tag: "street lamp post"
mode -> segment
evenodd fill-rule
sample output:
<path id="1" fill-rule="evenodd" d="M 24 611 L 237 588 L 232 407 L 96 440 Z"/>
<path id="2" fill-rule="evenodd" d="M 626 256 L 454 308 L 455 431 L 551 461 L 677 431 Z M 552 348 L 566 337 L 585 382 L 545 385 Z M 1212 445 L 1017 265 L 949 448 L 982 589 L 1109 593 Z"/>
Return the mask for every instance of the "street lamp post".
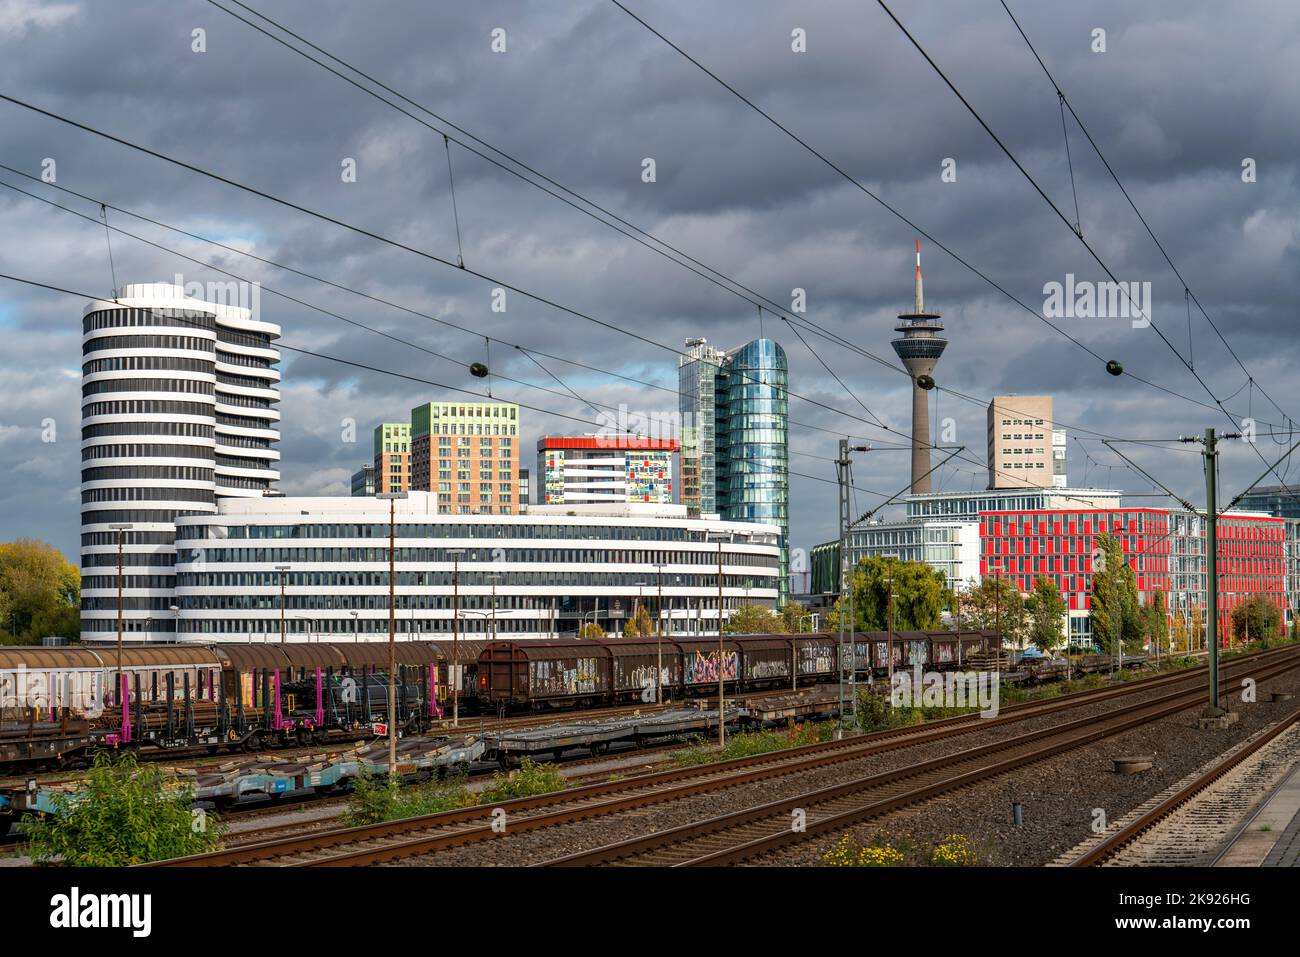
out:
<path id="1" fill-rule="evenodd" d="M 491 622 L 489 638 L 489 642 L 495 642 L 497 635 L 497 607 L 496 592 L 497 582 L 503 577 L 498 573 L 488 574 L 487 578 L 491 584 Z"/>
<path id="2" fill-rule="evenodd" d="M 893 613 L 894 605 L 894 593 L 893 584 L 894 580 L 892 576 L 885 576 L 883 580 L 888 590 L 887 595 L 887 629 L 889 653 L 887 657 L 888 661 L 888 686 L 892 697 L 893 691 L 893 659 L 894 631 L 893 627 L 894 617 Z M 914 693 L 920 689 L 914 689 Z"/>
<path id="3" fill-rule="evenodd" d="M 133 523 L 113 523 L 109 527 L 117 533 L 117 683 L 116 693 L 119 705 L 123 703 L 126 697 L 125 677 L 122 670 L 123 620 L 123 546 L 124 532 L 133 529 Z"/>
<path id="4" fill-rule="evenodd" d="M 662 582 L 663 569 L 667 566 L 663 563 L 657 563 L 653 566 L 657 569 L 658 598 L 656 620 L 656 636 L 657 656 L 656 687 L 655 704 L 662 704 L 662 639 L 663 635 Z"/>
<path id="5" fill-rule="evenodd" d="M 638 589 L 637 599 L 635 603 L 632 617 L 633 627 L 637 628 L 638 637 L 640 637 L 639 632 L 640 628 L 639 623 L 639 614 L 644 604 L 644 594 L 643 590 L 647 583 L 643 581 L 639 581 L 635 583 Z"/>
<path id="6" fill-rule="evenodd" d="M 719 726 L 718 732 L 720 749 L 725 747 L 725 671 L 724 664 L 725 658 L 723 616 L 724 609 L 723 544 L 729 537 L 724 533 L 713 533 L 707 537 L 716 540 L 718 549 L 717 556 L 718 618 L 718 685 L 719 699 L 718 704 Z"/>
<path id="7" fill-rule="evenodd" d="M 990 560 L 990 567 L 994 574 L 995 580 L 995 630 L 998 635 L 998 645 L 996 650 L 995 669 L 1000 684 L 1000 663 L 1003 640 L 1003 633 L 1000 612 L 1000 584 L 1001 562 L 997 560 Z"/>
<path id="8" fill-rule="evenodd" d="M 389 745 L 389 776 L 396 774 L 397 720 L 395 684 L 396 676 L 395 647 L 396 613 L 395 602 L 395 503 L 397 499 L 406 499 L 407 493 L 400 491 L 377 493 L 376 498 L 388 500 L 390 505 L 389 580 L 390 589 L 389 600 L 388 694 L 388 712 L 387 717 Z"/>
<path id="9" fill-rule="evenodd" d="M 279 574 L 280 598 L 280 640 L 282 644 L 286 642 L 285 615 L 285 574 L 292 566 L 287 565 L 277 565 L 275 568 Z"/>
<path id="10" fill-rule="evenodd" d="M 349 611 L 354 623 L 354 643 L 359 642 L 359 612 L 355 610 Z"/>
<path id="11" fill-rule="evenodd" d="M 450 683 L 452 687 L 453 719 L 453 727 L 459 727 L 459 700 L 460 694 L 458 670 L 459 670 L 458 647 L 459 625 L 459 557 L 464 554 L 464 549 L 457 548 L 447 550 L 453 559 L 453 645 Z"/>
<path id="12" fill-rule="evenodd" d="M 174 617 L 174 643 L 179 642 L 180 624 L 180 607 L 174 604 L 169 606 L 169 610 L 173 613 Z"/>

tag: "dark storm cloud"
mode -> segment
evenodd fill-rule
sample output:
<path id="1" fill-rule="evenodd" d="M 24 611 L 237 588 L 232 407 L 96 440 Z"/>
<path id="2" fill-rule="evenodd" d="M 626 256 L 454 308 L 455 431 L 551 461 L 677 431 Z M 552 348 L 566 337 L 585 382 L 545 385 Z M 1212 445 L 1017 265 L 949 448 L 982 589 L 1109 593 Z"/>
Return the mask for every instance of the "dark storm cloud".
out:
<path id="1" fill-rule="evenodd" d="M 892 363 L 893 317 L 910 303 L 913 232 L 607 3 L 263 2 L 269 14 L 480 136 L 780 303 L 806 288 L 811 319 Z M 1013 5 L 1027 31 L 1184 274 L 1260 384 L 1288 411 L 1300 407 L 1292 332 L 1297 291 L 1297 14 L 1288 3 Z M 0 90 L 453 261 L 457 251 L 441 138 L 203 2 L 0 2 Z M 876 5 L 843 2 L 695 4 L 639 1 L 632 8 L 1037 312 L 1046 282 L 1105 277 Z M 0 162 L 38 174 L 44 157 L 57 159 L 60 184 L 467 327 L 469 335 L 113 214 L 114 225 L 453 358 L 446 362 L 264 293 L 265 317 L 284 326 L 284 342 L 459 388 L 483 390 L 464 365 L 485 358 L 483 334 L 675 387 L 674 355 L 511 293 L 505 315 L 490 311 L 491 283 L 339 229 L 4 104 L 0 109 Z M 675 348 L 693 334 L 730 347 L 759 334 L 755 308 L 452 145 L 466 261 L 479 270 Z M 951 344 L 936 374 L 942 386 L 982 399 L 1003 392 L 1055 394 L 1058 419 L 1078 437 L 1174 435 L 1229 425 L 1221 413 L 1103 373 L 1098 362 L 927 243 L 927 303 L 945 313 Z M 0 287 L 4 536 L 36 534 L 76 553 L 80 301 L 10 284 Z M 899 4 L 899 15 L 1071 220 L 1074 216 L 1056 95 L 996 2 Z M 369 453 L 369 428 L 443 392 L 438 388 L 285 353 L 282 484 L 287 492 L 338 492 Z M 790 354 L 793 391 L 844 413 L 793 400 L 795 421 L 858 435 L 883 447 L 857 462 L 857 485 L 891 494 L 907 481 L 907 454 L 883 449 L 901 439 L 862 420 L 908 429 L 908 380 L 894 371 L 805 333 L 870 412 L 848 395 L 772 315 L 763 324 Z M 1121 278 L 1152 282 L 1155 324 L 1186 355 L 1188 335 L 1182 288 L 1072 123 L 1070 137 L 1084 233 Z M 103 296 L 111 286 L 103 229 L 0 189 L 2 270 Z M 1059 320 L 1068 333 L 1137 374 L 1204 403 L 1211 400 L 1155 333 L 1114 320 Z M 1234 412 L 1282 423 L 1199 316 L 1192 327 L 1196 371 Z M 590 402 L 671 414 L 674 397 L 546 359 L 548 369 Z M 120 235 L 112 243 L 119 282 L 222 277 Z M 797 477 L 792 492 L 792 540 L 805 547 L 833 535 L 834 486 Z M 1071 441 L 1071 479 L 1151 491 L 1105 448 Z M 984 406 L 942 391 L 936 405 L 976 460 L 984 457 Z M 831 479 L 835 435 L 794 427 L 792 469 Z M 1141 449 L 1134 455 L 1181 493 L 1200 500 L 1197 459 Z M 494 394 L 586 420 L 597 417 L 582 401 L 495 380 Z M 517 352 L 496 346 L 491 363 L 500 373 L 564 393 L 564 387 Z M 1263 468 L 1244 446 L 1225 456 L 1224 488 L 1234 491 Z M 543 431 L 590 432 L 595 426 L 529 411 L 524 449 Z M 939 474 L 947 488 L 982 486 L 978 466 L 958 461 Z M 96 216 L 98 208 L 28 182 L 22 186 Z M 1259 182 L 1241 183 L 1242 158 L 1258 161 Z M 808 53 L 789 51 L 793 28 L 807 30 Z M 1089 52 L 1092 29 L 1107 30 L 1107 53 Z M 358 182 L 339 181 L 344 157 L 358 161 Z M 940 162 L 957 160 L 958 182 L 940 183 Z M 490 52 L 490 32 L 506 29 L 508 53 Z M 656 159 L 658 182 L 640 181 L 642 158 Z M 190 51 L 193 29 L 207 30 L 207 54 Z M 42 441 L 45 421 L 56 422 L 56 442 Z"/>

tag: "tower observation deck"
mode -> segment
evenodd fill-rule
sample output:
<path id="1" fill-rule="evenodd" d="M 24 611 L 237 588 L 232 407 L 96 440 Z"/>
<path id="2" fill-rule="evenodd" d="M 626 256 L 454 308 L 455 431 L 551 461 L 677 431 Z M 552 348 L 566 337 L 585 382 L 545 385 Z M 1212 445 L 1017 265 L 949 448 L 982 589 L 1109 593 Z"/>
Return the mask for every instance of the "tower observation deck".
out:
<path id="1" fill-rule="evenodd" d="M 944 329 L 939 313 L 926 312 L 924 305 L 919 241 L 917 239 L 914 306 L 914 312 L 899 315 L 895 332 L 901 335 L 890 343 L 912 377 L 912 431 L 911 494 L 923 494 L 933 491 L 930 474 L 931 467 L 928 392 L 933 383 L 920 377 L 930 377 L 948 342 L 942 335 Z"/>

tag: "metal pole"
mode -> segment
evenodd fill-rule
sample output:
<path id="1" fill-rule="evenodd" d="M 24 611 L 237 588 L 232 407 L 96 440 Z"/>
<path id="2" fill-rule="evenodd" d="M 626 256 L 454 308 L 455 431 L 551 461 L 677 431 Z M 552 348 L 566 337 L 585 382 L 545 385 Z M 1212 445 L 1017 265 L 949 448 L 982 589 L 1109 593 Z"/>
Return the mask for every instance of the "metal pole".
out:
<path id="1" fill-rule="evenodd" d="M 893 612 L 894 600 L 893 577 L 885 579 L 888 588 L 887 607 L 887 621 L 889 650 L 888 659 L 889 686 L 891 697 L 893 686 L 893 676 L 894 616 Z"/>
<path id="2" fill-rule="evenodd" d="M 388 663 L 388 701 L 389 775 L 396 774 L 397 722 L 395 686 L 396 676 L 395 648 L 395 500 L 390 498 L 390 599 Z"/>
<path id="3" fill-rule="evenodd" d="M 719 539 L 718 546 L 718 626 L 719 658 L 718 662 L 719 676 L 719 742 L 720 748 L 725 747 L 725 691 L 724 658 L 723 607 L 724 602 L 723 591 L 723 543 Z"/>
<path id="4" fill-rule="evenodd" d="M 454 556 L 454 562 L 453 629 L 452 681 L 453 713 L 453 727 L 458 727 L 459 721 L 459 709 L 458 640 L 459 628 L 458 624 L 459 612 L 459 553 Z"/>
<path id="5" fill-rule="evenodd" d="M 662 638 L 663 628 L 662 605 L 662 565 L 658 565 L 658 598 L 656 624 L 657 665 L 656 676 L 656 704 L 662 704 L 662 688 L 661 684 L 662 674 Z"/>
<path id="6" fill-rule="evenodd" d="M 1219 692 L 1218 604 L 1217 545 L 1217 441 L 1214 428 L 1207 428 L 1204 435 L 1207 506 L 1206 544 L 1208 605 L 1207 624 L 1207 645 L 1209 653 L 1209 705 L 1212 713 L 1217 713 L 1220 707 Z"/>
<path id="7" fill-rule="evenodd" d="M 117 593 L 117 687 L 114 691 L 120 705 L 124 700 L 123 688 L 125 679 L 122 670 L 123 636 L 123 530 L 119 528 L 117 538 L 117 556 L 118 560 Z"/>
<path id="8" fill-rule="evenodd" d="M 847 595 L 850 619 L 847 630 L 851 639 L 853 633 L 850 564 L 848 535 L 849 517 L 849 501 L 847 476 L 849 461 L 847 440 L 842 438 L 839 442 L 839 454 L 836 462 L 839 497 L 840 606 L 837 653 L 838 701 L 838 723 L 841 733 L 844 727 L 845 707 L 845 655 L 846 637 L 845 607 Z"/>
<path id="9" fill-rule="evenodd" d="M 124 616 L 123 607 L 123 585 L 124 563 L 123 552 L 124 532 L 133 528 L 133 523 L 113 523 L 109 527 L 117 532 L 117 676 L 115 684 L 114 697 L 119 706 L 127 699 L 122 659 L 123 649 Z M 15 617 L 14 630 L 15 638 L 17 633 Z"/>
<path id="10" fill-rule="evenodd" d="M 275 568 L 279 574 L 280 596 L 280 635 L 281 643 L 285 643 L 286 639 L 285 606 L 285 572 L 291 567 L 288 565 L 279 565 Z"/>

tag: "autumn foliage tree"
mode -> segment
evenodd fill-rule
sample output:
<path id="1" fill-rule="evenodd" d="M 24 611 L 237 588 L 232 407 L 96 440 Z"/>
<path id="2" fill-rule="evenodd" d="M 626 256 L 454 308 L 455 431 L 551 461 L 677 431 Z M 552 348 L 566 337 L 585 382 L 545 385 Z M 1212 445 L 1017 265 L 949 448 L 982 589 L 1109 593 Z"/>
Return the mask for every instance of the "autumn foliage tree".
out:
<path id="1" fill-rule="evenodd" d="M 735 609 L 727 619 L 724 630 L 728 634 L 782 634 L 788 632 L 787 624 L 781 615 L 762 606 L 751 604 L 744 604 Z"/>
<path id="2" fill-rule="evenodd" d="M 60 552 L 48 544 L 34 539 L 21 539 L 0 545 L 0 643 L 36 644 L 45 636 L 77 637 L 80 630 L 80 574 L 77 567 L 66 562 Z"/>

